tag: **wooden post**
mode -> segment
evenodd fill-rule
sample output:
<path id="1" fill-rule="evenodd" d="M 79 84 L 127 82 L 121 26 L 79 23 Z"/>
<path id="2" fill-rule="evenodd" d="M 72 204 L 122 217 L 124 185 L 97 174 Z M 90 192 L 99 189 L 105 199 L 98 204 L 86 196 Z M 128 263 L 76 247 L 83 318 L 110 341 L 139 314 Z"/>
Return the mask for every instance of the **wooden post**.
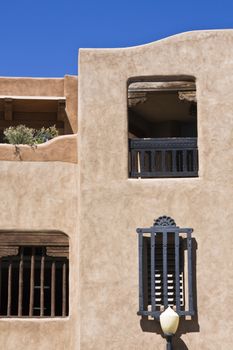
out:
<path id="1" fill-rule="evenodd" d="M 5 98 L 5 102 L 4 106 L 5 110 L 4 119 L 8 121 L 12 121 L 13 117 L 13 108 L 12 99 L 10 98 Z"/>
<path id="2" fill-rule="evenodd" d="M 18 303 L 18 316 L 22 316 L 22 312 L 23 294 L 23 249 L 25 248 L 21 247 L 20 252 L 19 270 L 19 286 Z"/>
<path id="3" fill-rule="evenodd" d="M 31 317 L 33 316 L 34 298 L 34 285 L 35 267 L 35 248 L 33 247 L 32 249 L 31 264 L 30 284 L 30 294 L 29 311 L 29 316 Z"/>

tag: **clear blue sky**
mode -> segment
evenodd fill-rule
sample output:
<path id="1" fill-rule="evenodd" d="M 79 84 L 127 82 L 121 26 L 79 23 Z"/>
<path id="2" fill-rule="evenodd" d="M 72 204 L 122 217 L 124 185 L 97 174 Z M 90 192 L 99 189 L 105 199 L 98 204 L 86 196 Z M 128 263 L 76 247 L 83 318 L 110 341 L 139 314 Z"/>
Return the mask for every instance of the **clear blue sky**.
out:
<path id="1" fill-rule="evenodd" d="M 1 0 L 0 5 L 1 12 L 0 23 L 1 42 L 0 59 L 0 76 L 40 76 L 57 77 L 66 74 L 77 74 L 77 63 L 78 49 L 82 47 L 121 47 L 139 45 L 181 32 L 198 29 L 212 29 L 233 28 L 233 0 L 124 0 Z"/>

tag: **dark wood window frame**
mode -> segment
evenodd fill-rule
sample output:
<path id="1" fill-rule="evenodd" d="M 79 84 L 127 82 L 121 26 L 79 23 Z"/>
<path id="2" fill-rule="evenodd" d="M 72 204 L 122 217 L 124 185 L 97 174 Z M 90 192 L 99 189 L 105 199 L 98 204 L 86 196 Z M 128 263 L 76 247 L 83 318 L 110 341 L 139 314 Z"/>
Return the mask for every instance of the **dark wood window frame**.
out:
<path id="1" fill-rule="evenodd" d="M 69 308 L 69 288 L 68 284 L 69 276 L 69 241 L 68 236 L 59 231 L 16 232 L 2 231 L 0 233 L 0 317 L 64 317 L 68 316 Z"/>
<path id="2" fill-rule="evenodd" d="M 169 306 L 175 307 L 176 311 L 179 316 L 194 316 L 194 287 L 196 283 L 194 281 L 194 253 L 192 233 L 193 228 L 182 228 L 178 227 L 173 219 L 167 216 L 162 216 L 154 221 L 154 225 L 150 227 L 137 229 L 139 248 L 139 308 L 138 315 L 159 319 L 161 313 Z"/>

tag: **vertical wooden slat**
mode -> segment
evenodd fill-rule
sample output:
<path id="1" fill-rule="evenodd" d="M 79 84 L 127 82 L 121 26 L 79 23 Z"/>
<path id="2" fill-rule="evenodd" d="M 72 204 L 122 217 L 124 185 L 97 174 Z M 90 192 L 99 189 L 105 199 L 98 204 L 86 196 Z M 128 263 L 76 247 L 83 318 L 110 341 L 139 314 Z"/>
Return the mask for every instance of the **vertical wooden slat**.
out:
<path id="1" fill-rule="evenodd" d="M 2 295 L 1 297 L 2 292 L 1 294 L 2 288 L 2 258 L 0 258 L 0 316 L 1 314 L 1 301 Z"/>
<path id="2" fill-rule="evenodd" d="M 22 316 L 22 312 L 23 294 L 23 249 L 25 248 L 21 247 L 20 249 L 20 253 L 19 270 L 19 286 L 18 303 L 18 316 Z"/>
<path id="3" fill-rule="evenodd" d="M 163 300 L 164 308 L 166 309 L 168 305 L 168 296 L 167 279 L 167 243 L 167 233 L 165 230 L 163 233 Z"/>
<path id="4" fill-rule="evenodd" d="M 176 303 L 176 312 L 179 312 L 180 310 L 180 270 L 180 264 L 179 257 L 180 259 L 180 253 L 179 248 L 180 250 L 179 243 L 179 233 L 177 230 L 175 233 L 175 285 Z"/>
<path id="5" fill-rule="evenodd" d="M 177 171 L 180 172 L 182 171 L 182 160 L 181 155 L 182 157 L 182 151 L 178 150 L 176 151 L 177 153 L 176 152 L 177 166 Z"/>
<path id="6" fill-rule="evenodd" d="M 141 152 L 137 152 L 139 153 L 140 165 L 140 175 L 138 175 L 142 177 L 144 172 L 145 156 L 145 151 L 143 150 L 139 151 Z"/>
<path id="7" fill-rule="evenodd" d="M 55 261 L 52 261 L 51 272 L 51 317 L 54 317 L 55 315 L 55 271 L 56 267 L 55 265 Z"/>
<path id="8" fill-rule="evenodd" d="M 131 171 L 132 177 L 137 177 L 136 173 L 138 172 L 138 165 L 137 152 L 133 150 L 131 150 Z"/>
<path id="9" fill-rule="evenodd" d="M 150 311 L 154 312 L 155 310 L 156 301 L 155 300 L 155 237 L 156 233 L 154 232 L 152 232 L 151 235 L 151 304 L 152 310 Z"/>
<path id="10" fill-rule="evenodd" d="M 67 267 L 66 262 L 63 262 L 62 269 L 62 315 L 63 317 L 66 316 L 66 286 L 67 285 L 66 278 L 67 280 L 66 271 Z"/>
<path id="11" fill-rule="evenodd" d="M 154 173 L 155 173 L 156 169 L 155 162 L 155 154 L 156 154 L 155 150 L 151 150 L 150 154 L 151 168 L 151 172 Z"/>
<path id="12" fill-rule="evenodd" d="M 196 172 L 198 171 L 198 151 L 199 150 L 195 149 L 193 151 L 193 171 Z"/>
<path id="13" fill-rule="evenodd" d="M 187 241 L 188 259 L 188 282 L 189 304 L 189 312 L 192 313 L 193 313 L 193 293 L 192 278 L 193 280 L 192 273 L 192 243 L 191 232 L 188 232 L 187 235 Z"/>
<path id="14" fill-rule="evenodd" d="M 129 148 L 130 151 L 129 152 L 128 156 L 129 162 L 128 167 L 130 176 L 133 176 L 133 171 L 134 167 L 133 160 L 134 156 L 133 158 L 133 152 L 134 151 L 130 150 L 130 147 Z"/>
<path id="15" fill-rule="evenodd" d="M 183 172 L 187 172 L 187 152 L 188 151 L 184 150 L 182 152 L 182 158 L 183 168 Z"/>
<path id="16" fill-rule="evenodd" d="M 30 293 L 29 310 L 29 315 L 30 317 L 33 316 L 34 298 L 34 287 L 35 269 L 35 248 L 33 246 L 32 250 L 31 263 L 30 283 Z"/>
<path id="17" fill-rule="evenodd" d="M 139 311 L 143 311 L 144 298 L 143 287 L 143 235 L 140 231 L 138 238 L 138 242 L 139 260 Z"/>
<path id="18" fill-rule="evenodd" d="M 40 316 L 44 316 L 44 278 L 45 262 L 45 257 L 44 252 L 42 253 L 41 262 L 40 279 Z"/>
<path id="19" fill-rule="evenodd" d="M 166 173 L 166 165 L 165 160 L 166 156 L 166 152 L 167 151 L 163 150 L 161 152 L 161 169 L 162 173 Z"/>
<path id="20" fill-rule="evenodd" d="M 176 155 L 176 150 L 172 150 L 172 172 L 175 173 L 177 172 L 177 168 Z"/>
<path id="21" fill-rule="evenodd" d="M 193 162 L 192 158 L 193 160 L 193 155 L 191 150 L 188 150 L 187 153 L 187 170 L 188 172 L 192 172 L 193 170 Z"/>
<path id="22" fill-rule="evenodd" d="M 136 153 L 136 164 L 137 162 L 136 169 L 137 174 L 138 172 L 137 177 L 140 177 L 141 170 L 140 163 L 140 152 L 138 151 L 136 151 L 135 155 Z"/>
<path id="23" fill-rule="evenodd" d="M 145 237 L 143 238 L 142 257 L 142 268 L 143 274 L 141 278 L 143 285 L 142 284 L 143 302 L 143 310 L 148 310 L 148 305 L 150 305 L 149 301 L 150 289 L 149 285 L 147 284 L 151 281 L 150 270 L 150 239 L 149 237 Z"/>
<path id="24" fill-rule="evenodd" d="M 8 270 L 8 289 L 7 306 L 7 316 L 10 316 L 11 314 L 11 302 L 12 286 L 12 260 L 10 257 L 9 261 Z"/>

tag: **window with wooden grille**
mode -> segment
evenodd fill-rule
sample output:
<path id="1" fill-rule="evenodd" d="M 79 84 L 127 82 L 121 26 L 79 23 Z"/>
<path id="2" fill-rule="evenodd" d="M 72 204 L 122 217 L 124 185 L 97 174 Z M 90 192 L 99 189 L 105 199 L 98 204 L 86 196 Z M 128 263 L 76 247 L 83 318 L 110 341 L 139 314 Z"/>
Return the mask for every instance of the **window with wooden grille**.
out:
<path id="1" fill-rule="evenodd" d="M 0 232 L 0 317 L 63 317 L 68 316 L 69 308 L 69 292 L 68 288 L 69 268 L 69 246 L 68 237 L 64 234 L 60 232 Z"/>
<path id="2" fill-rule="evenodd" d="M 150 316 L 154 318 L 158 318 L 163 310 L 169 306 L 173 307 L 180 316 L 192 316 L 194 313 L 193 301 L 192 252 L 192 239 L 191 234 L 193 230 L 190 228 L 181 228 L 176 225 L 173 219 L 164 215 L 156 220 L 153 226 L 146 228 L 137 228 L 139 239 L 139 310 L 138 314 L 142 316 Z"/>

